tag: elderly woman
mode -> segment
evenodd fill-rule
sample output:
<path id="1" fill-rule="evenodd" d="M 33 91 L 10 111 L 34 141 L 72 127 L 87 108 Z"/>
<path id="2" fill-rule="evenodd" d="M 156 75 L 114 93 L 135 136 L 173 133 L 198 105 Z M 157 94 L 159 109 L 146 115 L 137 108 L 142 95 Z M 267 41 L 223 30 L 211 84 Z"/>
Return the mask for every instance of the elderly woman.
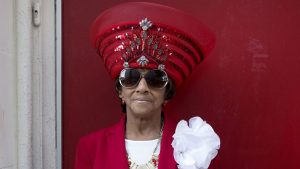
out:
<path id="1" fill-rule="evenodd" d="M 105 11 L 97 18 L 92 26 L 92 42 L 110 75 L 116 81 L 116 89 L 122 103 L 123 115 L 119 123 L 114 126 L 100 130 L 82 138 L 78 144 L 75 167 L 77 169 L 143 169 L 208 168 L 209 163 L 215 156 L 220 143 L 219 139 L 210 126 L 197 117 L 190 119 L 190 127 L 185 120 L 178 123 L 170 117 L 170 112 L 163 112 L 164 105 L 174 96 L 175 90 L 199 63 L 204 59 L 214 46 L 214 37 L 212 33 L 195 19 L 175 9 L 158 4 L 134 2 L 119 5 Z"/>

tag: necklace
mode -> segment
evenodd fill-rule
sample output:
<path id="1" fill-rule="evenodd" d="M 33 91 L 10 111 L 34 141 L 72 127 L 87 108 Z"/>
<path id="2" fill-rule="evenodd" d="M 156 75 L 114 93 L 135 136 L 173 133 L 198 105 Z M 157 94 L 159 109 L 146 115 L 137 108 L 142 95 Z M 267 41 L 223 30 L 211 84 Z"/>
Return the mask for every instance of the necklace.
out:
<path id="1" fill-rule="evenodd" d="M 163 126 L 163 121 L 162 123 L 162 127 L 160 131 L 160 135 L 156 145 L 153 151 L 151 159 L 146 163 L 141 165 L 136 164 L 131 158 L 127 152 L 126 151 L 127 156 L 129 169 L 157 169 L 159 160 L 159 153 L 156 153 L 157 150 L 160 145 L 162 136 Z"/>

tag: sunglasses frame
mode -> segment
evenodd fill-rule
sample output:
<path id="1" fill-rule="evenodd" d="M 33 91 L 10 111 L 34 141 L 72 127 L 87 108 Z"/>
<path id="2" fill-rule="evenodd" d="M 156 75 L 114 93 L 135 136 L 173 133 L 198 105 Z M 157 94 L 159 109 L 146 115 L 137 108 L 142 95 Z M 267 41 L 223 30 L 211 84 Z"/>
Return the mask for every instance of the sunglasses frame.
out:
<path id="1" fill-rule="evenodd" d="M 137 87 L 140 82 L 141 79 L 144 78 L 145 78 L 145 80 L 147 84 L 148 87 L 151 88 L 157 89 L 161 89 L 167 86 L 167 85 L 169 81 L 168 75 L 167 74 L 164 70 L 158 69 L 151 69 L 145 73 L 140 72 L 138 69 L 132 68 L 124 68 L 120 73 L 119 77 L 118 79 L 121 86 L 125 88 L 133 88 Z M 152 70 L 157 70 L 162 72 L 166 75 L 163 77 L 166 77 L 165 84 L 161 87 L 154 87 L 150 85 L 149 84 L 146 79 L 145 77 L 148 72 Z M 140 76 L 139 80 L 132 86 L 128 87 L 129 86 L 124 86 L 122 82 L 121 83 L 122 78 L 121 80 L 121 75 L 123 71 L 127 71 L 125 70 L 135 70 L 139 72 Z"/>

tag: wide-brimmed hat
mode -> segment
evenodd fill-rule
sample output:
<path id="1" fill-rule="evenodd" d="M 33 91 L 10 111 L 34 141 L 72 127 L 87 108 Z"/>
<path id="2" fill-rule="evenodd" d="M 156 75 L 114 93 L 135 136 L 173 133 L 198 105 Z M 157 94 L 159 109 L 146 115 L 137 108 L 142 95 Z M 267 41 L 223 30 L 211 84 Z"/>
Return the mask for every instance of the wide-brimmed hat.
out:
<path id="1" fill-rule="evenodd" d="M 164 5 L 144 2 L 130 2 L 115 6 L 106 10 L 98 16 L 92 25 L 91 30 L 91 40 L 93 45 L 102 59 L 106 68 L 113 79 L 116 79 L 119 75 L 121 70 L 125 68 L 158 69 L 162 69 L 166 71 L 168 75 L 173 81 L 177 87 L 189 76 L 194 68 L 205 59 L 214 47 L 215 43 L 214 34 L 205 26 L 195 18 L 179 10 Z"/>

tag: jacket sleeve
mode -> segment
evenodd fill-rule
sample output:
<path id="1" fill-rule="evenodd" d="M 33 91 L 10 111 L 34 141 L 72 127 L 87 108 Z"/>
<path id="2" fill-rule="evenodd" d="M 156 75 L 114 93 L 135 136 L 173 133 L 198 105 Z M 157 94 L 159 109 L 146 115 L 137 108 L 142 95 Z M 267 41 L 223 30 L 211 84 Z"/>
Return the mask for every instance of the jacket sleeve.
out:
<path id="1" fill-rule="evenodd" d="M 92 163 L 91 152 L 89 152 L 88 141 L 86 138 L 81 138 L 77 146 L 75 162 L 75 169 L 91 169 L 93 168 Z"/>

